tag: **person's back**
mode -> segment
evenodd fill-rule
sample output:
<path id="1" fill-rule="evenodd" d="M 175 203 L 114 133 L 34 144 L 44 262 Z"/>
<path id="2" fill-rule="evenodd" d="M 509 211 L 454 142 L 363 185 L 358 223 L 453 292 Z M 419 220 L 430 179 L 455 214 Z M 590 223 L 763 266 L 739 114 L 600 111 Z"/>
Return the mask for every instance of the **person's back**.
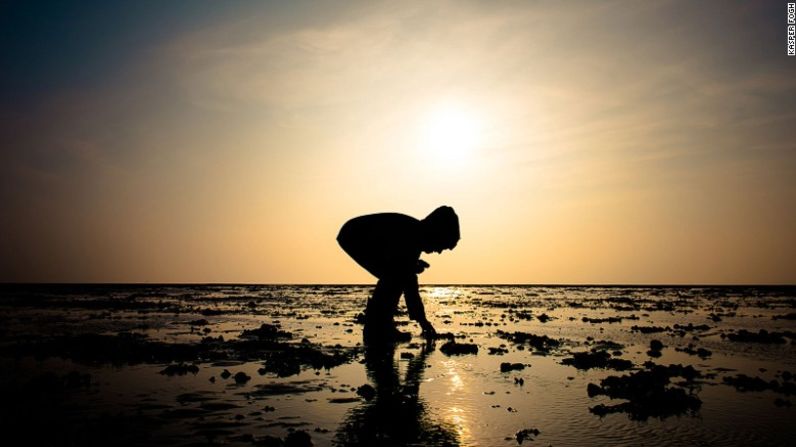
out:
<path id="1" fill-rule="evenodd" d="M 380 340 L 393 340 L 398 333 L 393 322 L 393 317 L 401 294 L 404 294 L 410 317 L 419 322 L 425 334 L 435 334 L 434 329 L 426 317 L 422 301 L 419 295 L 417 277 L 429 264 L 419 258 L 422 252 L 438 252 L 455 247 L 459 239 L 459 229 L 458 218 L 452 208 L 443 205 L 421 221 L 399 213 L 386 213 L 366 215 L 351 219 L 342 226 L 337 239 L 342 248 L 360 265 L 379 279 L 366 310 L 365 337 L 367 341 Z"/>
<path id="2" fill-rule="evenodd" d="M 407 215 L 395 213 L 382 213 L 362 216 L 349 220 L 341 229 L 337 239 L 342 248 L 360 265 L 373 275 L 379 279 L 402 273 L 414 273 L 414 269 L 421 252 L 419 244 L 420 221 Z"/>

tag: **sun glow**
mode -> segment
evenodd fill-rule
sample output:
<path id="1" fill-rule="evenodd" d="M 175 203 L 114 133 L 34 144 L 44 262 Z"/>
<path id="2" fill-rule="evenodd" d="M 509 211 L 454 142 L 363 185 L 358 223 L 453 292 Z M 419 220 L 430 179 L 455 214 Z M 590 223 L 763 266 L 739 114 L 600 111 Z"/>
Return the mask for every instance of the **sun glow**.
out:
<path id="1" fill-rule="evenodd" d="M 461 104 L 450 102 L 436 104 L 424 115 L 421 124 L 421 148 L 424 154 L 437 163 L 446 166 L 457 167 L 471 159 L 475 150 L 482 142 L 483 122 L 476 112 Z"/>

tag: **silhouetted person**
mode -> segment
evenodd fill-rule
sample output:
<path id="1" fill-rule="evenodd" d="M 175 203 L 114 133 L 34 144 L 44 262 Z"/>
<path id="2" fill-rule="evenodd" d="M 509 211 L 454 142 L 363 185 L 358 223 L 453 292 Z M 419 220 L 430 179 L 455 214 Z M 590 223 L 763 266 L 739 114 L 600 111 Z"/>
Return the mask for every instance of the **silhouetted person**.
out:
<path id="1" fill-rule="evenodd" d="M 405 337 L 396 328 L 393 320 L 401 294 L 403 293 L 410 318 L 418 322 L 426 336 L 434 336 L 435 330 L 427 318 L 419 293 L 417 275 L 430 265 L 420 258 L 421 252 L 432 253 L 454 248 L 460 238 L 458 217 L 450 206 L 441 206 L 421 221 L 399 213 L 386 213 L 367 215 L 354 218 L 343 225 L 337 239 L 342 248 L 361 266 L 379 279 L 366 307 L 364 335 L 366 341 L 391 341 Z"/>

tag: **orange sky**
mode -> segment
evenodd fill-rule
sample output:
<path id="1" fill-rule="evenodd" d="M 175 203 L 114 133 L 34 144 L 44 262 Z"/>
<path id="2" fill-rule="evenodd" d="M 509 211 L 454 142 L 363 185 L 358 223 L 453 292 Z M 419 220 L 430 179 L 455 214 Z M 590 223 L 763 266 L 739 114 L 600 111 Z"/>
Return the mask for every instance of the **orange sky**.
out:
<path id="1" fill-rule="evenodd" d="M 796 283 L 796 58 L 785 57 L 785 4 L 674 1 L 642 2 L 472 2 L 347 2 L 333 6 L 302 3 L 210 6 L 187 18 L 182 11 L 140 10 L 120 24 L 118 15 L 86 13 L 83 29 L 68 27 L 47 44 L 6 36 L 3 51 L 17 66 L 2 78 L 6 100 L 1 108 L 0 281 L 334 283 L 374 282 L 335 244 L 336 231 L 351 216 L 391 210 L 421 218 L 440 204 L 452 205 L 460 216 L 462 239 L 455 251 L 424 257 L 432 264 L 420 281 L 431 283 Z M 68 24 L 71 16 L 53 14 Z"/>

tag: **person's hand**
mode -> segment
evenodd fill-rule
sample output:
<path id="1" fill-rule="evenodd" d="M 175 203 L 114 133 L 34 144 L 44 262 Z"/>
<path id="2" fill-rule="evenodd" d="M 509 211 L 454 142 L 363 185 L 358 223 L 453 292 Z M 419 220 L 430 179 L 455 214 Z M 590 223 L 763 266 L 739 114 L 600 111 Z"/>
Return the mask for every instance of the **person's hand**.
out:
<path id="1" fill-rule="evenodd" d="M 434 338 L 436 335 L 436 331 L 435 329 L 428 320 L 420 321 L 420 325 L 422 329 L 423 333 L 423 335 L 427 337 L 428 338 Z"/>
<path id="2" fill-rule="evenodd" d="M 418 259 L 416 270 L 416 273 L 419 274 L 423 272 L 423 271 L 431 265 L 427 263 L 427 262 L 421 259 Z"/>

